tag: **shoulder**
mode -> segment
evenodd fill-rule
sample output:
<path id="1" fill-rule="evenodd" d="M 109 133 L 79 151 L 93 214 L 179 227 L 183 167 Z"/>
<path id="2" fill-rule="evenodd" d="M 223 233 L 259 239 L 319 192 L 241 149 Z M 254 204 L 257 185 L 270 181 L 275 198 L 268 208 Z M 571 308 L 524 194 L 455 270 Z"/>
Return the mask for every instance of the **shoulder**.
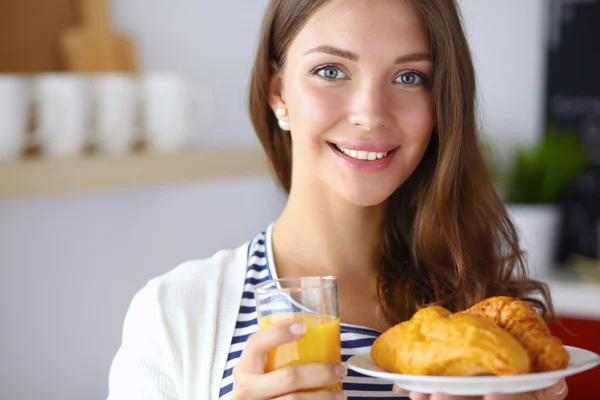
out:
<path id="1" fill-rule="evenodd" d="M 239 284 L 235 282 L 241 282 L 241 291 L 246 271 L 247 243 L 235 249 L 222 250 L 205 259 L 188 261 L 162 275 L 149 280 L 133 297 L 127 310 L 123 326 L 122 348 L 116 358 L 144 358 L 146 353 L 154 353 L 168 342 L 183 351 L 190 339 L 195 333 L 205 336 L 214 324 L 219 311 L 220 304 L 225 300 L 236 297 Z M 137 355 L 125 357 L 124 354 L 135 353 L 135 349 L 139 350 Z"/>
<path id="2" fill-rule="evenodd" d="M 184 375 L 181 369 L 182 360 L 187 357 L 195 360 L 198 379 L 206 379 L 211 369 L 211 356 L 213 351 L 214 325 L 219 312 L 219 305 L 225 297 L 236 298 L 237 282 L 243 281 L 245 277 L 248 243 L 235 249 L 221 250 L 209 258 L 185 262 L 167 273 L 150 280 L 133 298 L 125 317 L 120 347 L 111 365 L 109 382 L 111 399 L 140 398 L 150 390 L 154 392 L 161 398 L 175 398 Z"/>

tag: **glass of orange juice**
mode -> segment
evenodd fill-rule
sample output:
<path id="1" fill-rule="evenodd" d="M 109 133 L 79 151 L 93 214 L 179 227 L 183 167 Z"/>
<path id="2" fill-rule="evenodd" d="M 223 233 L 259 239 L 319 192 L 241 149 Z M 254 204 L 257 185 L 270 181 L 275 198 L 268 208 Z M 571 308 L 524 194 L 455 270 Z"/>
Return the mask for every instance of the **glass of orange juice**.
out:
<path id="1" fill-rule="evenodd" d="M 256 286 L 255 291 L 258 324 L 259 330 L 279 322 L 292 320 L 304 323 L 307 329 L 306 334 L 298 340 L 277 347 L 270 352 L 268 356 L 265 372 L 269 372 L 282 367 L 316 363 L 341 364 L 340 324 L 338 311 L 337 290 L 337 281 L 335 277 L 328 276 L 324 277 L 305 277 L 269 280 Z M 333 390 L 342 390 L 342 383 L 332 387 L 320 389 Z"/>

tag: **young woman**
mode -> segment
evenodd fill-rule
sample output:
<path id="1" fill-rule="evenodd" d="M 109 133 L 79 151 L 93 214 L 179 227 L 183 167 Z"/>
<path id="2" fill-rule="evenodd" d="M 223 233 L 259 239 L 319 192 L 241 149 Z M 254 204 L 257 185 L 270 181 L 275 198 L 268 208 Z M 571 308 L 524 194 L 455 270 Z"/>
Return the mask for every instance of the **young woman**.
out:
<path id="1" fill-rule="evenodd" d="M 264 374 L 266 355 L 270 349 L 301 336 L 306 328 L 300 324 L 281 324 L 257 332 L 253 288 L 258 282 L 277 277 L 336 275 L 338 281 L 343 360 L 356 353 L 368 352 L 372 342 L 383 330 L 409 318 L 418 308 L 435 303 L 457 311 L 492 295 L 507 295 L 523 298 L 539 293 L 545 301 L 536 303 L 545 313 L 552 308 L 544 286 L 527 279 L 515 231 L 489 180 L 477 145 L 475 116 L 475 77 L 467 43 L 454 0 L 272 0 L 267 10 L 252 75 L 250 105 L 252 121 L 281 186 L 290 194 L 282 215 L 260 235 L 235 250 L 224 250 L 208 259 L 189 262 L 152 281 L 135 296 L 125 321 L 122 345 L 115 358 L 110 373 L 110 400 L 141 399 L 216 400 L 394 398 L 401 389 L 345 370 L 343 365 L 313 365 L 290 367 Z M 488 395 L 485 399 L 564 399 L 567 385 L 562 381 L 545 391 L 511 396 Z M 344 392 L 304 392 L 344 381 Z M 419 393 L 404 393 L 414 399 L 430 398 Z M 431 399 L 454 398 L 435 394 Z"/>

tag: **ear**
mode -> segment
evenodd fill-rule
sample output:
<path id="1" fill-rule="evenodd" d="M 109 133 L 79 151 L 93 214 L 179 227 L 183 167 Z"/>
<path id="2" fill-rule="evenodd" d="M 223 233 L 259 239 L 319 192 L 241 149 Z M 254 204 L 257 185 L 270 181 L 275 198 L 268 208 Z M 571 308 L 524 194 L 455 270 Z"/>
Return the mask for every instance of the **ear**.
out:
<path id="1" fill-rule="evenodd" d="M 269 64 L 270 70 L 270 78 L 268 94 L 269 104 L 274 113 L 279 107 L 285 107 L 285 100 L 283 94 L 283 88 L 281 76 L 280 72 L 275 61 L 271 61 Z"/>

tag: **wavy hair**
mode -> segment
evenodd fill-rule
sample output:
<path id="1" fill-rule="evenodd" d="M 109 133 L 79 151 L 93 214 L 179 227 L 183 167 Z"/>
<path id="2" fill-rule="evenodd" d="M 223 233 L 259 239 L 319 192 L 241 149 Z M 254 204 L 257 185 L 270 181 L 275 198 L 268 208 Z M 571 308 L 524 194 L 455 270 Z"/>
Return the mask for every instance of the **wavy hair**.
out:
<path id="1" fill-rule="evenodd" d="M 492 184 L 479 148 L 475 115 L 476 93 L 475 74 L 469 47 L 455 0 L 408 0 L 418 12 L 429 36 L 434 65 L 431 93 L 435 114 L 435 125 L 428 148 L 416 170 L 389 198 L 378 270 L 378 294 L 383 315 L 390 325 L 408 319 L 421 307 L 436 304 L 456 311 L 465 309 L 479 301 L 492 296 L 505 295 L 527 300 L 539 309 L 544 317 L 555 316 L 547 285 L 527 277 L 525 257 L 519 246 L 517 233 Z M 249 105 L 253 125 L 280 185 L 288 194 L 291 186 L 292 156 L 290 135 L 280 129 L 268 101 L 270 79 L 274 72 L 269 63 L 274 61 L 281 70 L 285 66 L 287 49 L 292 41 L 314 13 L 329 0 L 271 0 L 265 15 L 251 78 Z"/>

